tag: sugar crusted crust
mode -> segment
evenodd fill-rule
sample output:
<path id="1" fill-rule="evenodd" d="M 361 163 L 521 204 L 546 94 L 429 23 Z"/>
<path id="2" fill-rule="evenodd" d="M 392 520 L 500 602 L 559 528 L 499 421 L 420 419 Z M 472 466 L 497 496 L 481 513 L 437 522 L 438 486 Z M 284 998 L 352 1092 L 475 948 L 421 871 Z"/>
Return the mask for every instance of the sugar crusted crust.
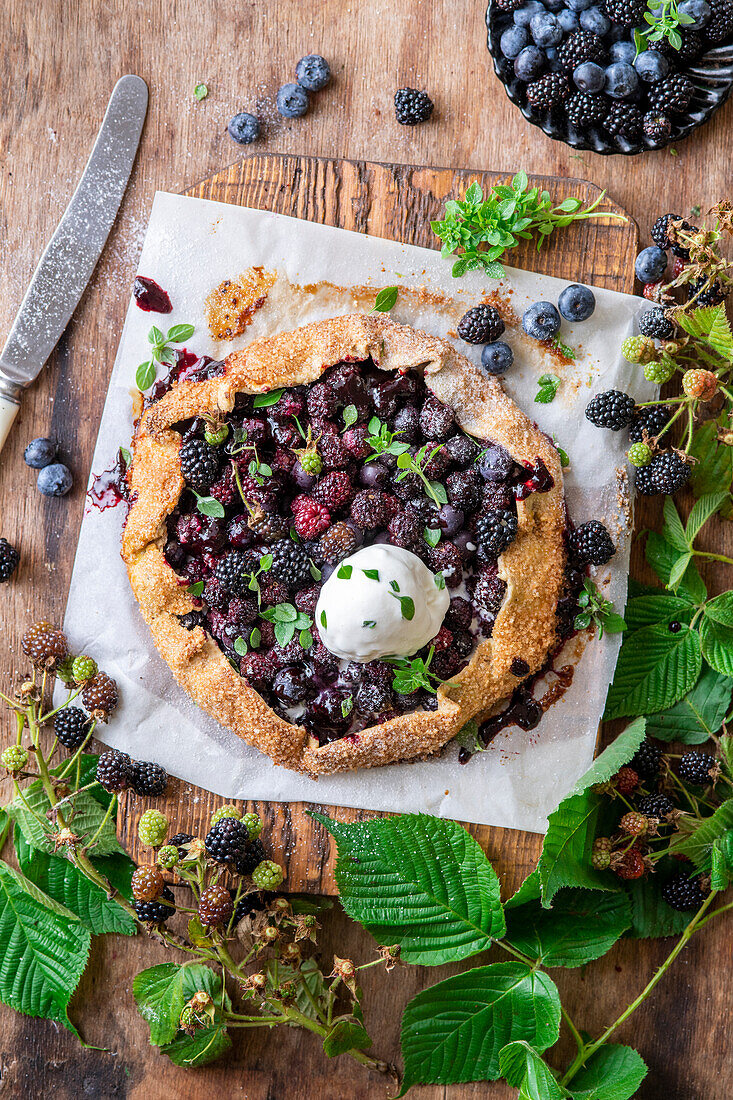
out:
<path id="1" fill-rule="evenodd" d="M 521 681 L 541 668 L 556 643 L 556 608 L 563 586 L 565 562 L 565 511 L 560 457 L 549 440 L 507 396 L 496 379 L 486 376 L 446 341 L 381 317 L 348 314 L 257 340 L 226 358 L 224 374 L 210 380 L 178 382 L 142 415 L 134 440 L 131 476 L 132 505 L 124 531 L 122 551 L 133 590 L 156 645 L 178 681 L 201 708 L 276 763 L 313 776 L 413 759 L 437 752 L 470 720 L 496 712 Z M 174 510 L 184 486 L 179 460 L 180 436 L 171 425 L 200 414 L 220 415 L 231 412 L 237 392 L 252 393 L 313 382 L 329 367 L 344 360 L 361 361 L 371 358 L 385 371 L 419 370 L 434 396 L 454 410 L 456 421 L 466 433 L 500 443 L 519 462 L 542 458 L 555 482 L 551 490 L 517 502 L 518 535 L 499 559 L 499 573 L 508 588 L 491 637 L 480 642 L 466 668 L 438 691 L 438 710 L 405 714 L 321 746 L 305 729 L 282 720 L 230 665 L 224 654 L 200 626 L 187 631 L 176 617 L 193 609 L 192 600 L 163 555 L 167 516 Z M 512 661 L 520 656 L 530 668 L 525 677 L 511 673 Z"/>

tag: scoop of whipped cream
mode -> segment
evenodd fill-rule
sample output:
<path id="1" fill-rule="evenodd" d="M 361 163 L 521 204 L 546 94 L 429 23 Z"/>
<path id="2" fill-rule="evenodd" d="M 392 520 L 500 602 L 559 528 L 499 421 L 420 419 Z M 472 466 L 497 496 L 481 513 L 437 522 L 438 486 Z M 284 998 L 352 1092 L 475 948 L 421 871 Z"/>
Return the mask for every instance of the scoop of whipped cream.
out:
<path id="1" fill-rule="evenodd" d="M 375 544 L 362 549 L 344 559 L 322 587 L 316 609 L 315 619 L 322 641 L 331 652 L 341 658 L 362 663 L 390 655 L 411 656 L 438 633 L 451 599 L 445 587 L 417 556 L 410 551 L 387 544 Z"/>

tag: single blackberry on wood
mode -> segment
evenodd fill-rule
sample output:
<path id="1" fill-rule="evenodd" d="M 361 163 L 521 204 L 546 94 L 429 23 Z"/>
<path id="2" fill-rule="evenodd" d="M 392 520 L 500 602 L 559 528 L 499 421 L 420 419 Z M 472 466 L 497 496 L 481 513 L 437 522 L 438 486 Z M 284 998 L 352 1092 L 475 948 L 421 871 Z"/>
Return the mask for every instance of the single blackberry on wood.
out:
<path id="1" fill-rule="evenodd" d="M 182 444 L 180 451 L 181 472 L 185 480 L 195 491 L 202 493 L 208 490 L 219 474 L 219 457 L 212 447 L 204 440 L 194 437 Z"/>
<path id="2" fill-rule="evenodd" d="M 228 889 L 221 884 L 217 883 L 208 887 L 201 893 L 198 908 L 198 914 L 203 926 L 215 926 L 227 923 L 233 912 L 233 902 Z"/>
<path id="3" fill-rule="evenodd" d="M 162 766 L 154 762 L 140 761 L 132 763 L 130 770 L 130 785 L 135 793 L 141 796 L 159 796 L 165 792 L 168 781 L 168 774 Z"/>
<path id="4" fill-rule="evenodd" d="M 606 50 L 600 37 L 589 31 L 580 29 L 571 33 L 557 48 L 557 62 L 563 70 L 571 73 L 581 64 L 588 61 L 603 65 L 607 59 Z"/>
<path id="5" fill-rule="evenodd" d="M 21 640 L 21 647 L 23 652 L 37 668 L 51 669 L 58 665 L 68 654 L 68 646 L 65 634 L 45 621 L 40 621 L 31 626 L 24 634 Z"/>
<path id="6" fill-rule="evenodd" d="M 313 579 L 310 572 L 310 560 L 304 547 L 288 539 L 282 539 L 272 544 L 268 550 L 273 559 L 271 569 L 271 573 L 289 589 L 297 589 L 309 585 Z"/>
<path id="7" fill-rule="evenodd" d="M 629 428 L 629 439 L 633 442 L 643 442 L 645 433 L 649 439 L 655 438 L 667 424 L 672 415 L 672 409 L 666 405 L 653 405 L 638 410 L 634 415 Z"/>
<path id="8" fill-rule="evenodd" d="M 579 564 L 590 564 L 599 566 L 607 563 L 615 553 L 616 549 L 605 526 L 598 521 L 592 520 L 577 527 L 568 537 L 573 556 Z"/>
<path id="9" fill-rule="evenodd" d="M 551 72 L 528 84 L 526 88 L 527 99 L 532 106 L 538 110 L 551 110 L 560 106 L 570 96 L 570 88 L 569 81 L 566 75 L 562 73 Z"/>
<path id="10" fill-rule="evenodd" d="M 689 78 L 679 73 L 669 76 L 657 84 L 649 87 L 648 94 L 649 103 L 651 108 L 664 113 L 683 114 L 688 108 L 694 93 L 694 87 Z"/>
<path id="11" fill-rule="evenodd" d="M 699 876 L 690 878 L 686 872 L 679 872 L 666 882 L 661 889 L 662 898 L 672 908 L 679 911 L 692 911 L 698 909 L 706 899 L 707 895 L 701 888 Z"/>
<path id="12" fill-rule="evenodd" d="M 100 671 L 91 680 L 86 683 L 81 696 L 83 704 L 92 717 L 105 722 L 117 706 L 119 697 L 116 682 L 104 672 Z"/>
<path id="13" fill-rule="evenodd" d="M 156 924 L 163 923 L 171 917 L 175 912 L 174 896 L 168 887 L 164 887 L 162 892 L 157 900 L 135 903 L 135 909 L 138 919 L 143 922 Z"/>
<path id="14" fill-rule="evenodd" d="M 398 89 L 394 96 L 394 104 L 397 121 L 403 125 L 415 125 L 429 119 L 434 109 L 434 104 L 426 92 L 410 88 Z"/>
<path id="15" fill-rule="evenodd" d="M 655 779 L 660 769 L 662 754 L 661 746 L 649 739 L 645 739 L 628 765 L 645 779 Z"/>
<path id="16" fill-rule="evenodd" d="M 224 818 L 215 825 L 207 834 L 205 840 L 205 847 L 208 855 L 217 862 L 226 863 L 236 861 L 244 855 L 248 840 L 248 830 L 241 820 L 233 818 Z"/>
<path id="17" fill-rule="evenodd" d="M 91 721 L 85 713 L 79 708 L 71 706 L 60 710 L 54 718 L 54 732 L 59 741 L 65 748 L 74 751 L 80 747 L 90 732 Z"/>
<path id="18" fill-rule="evenodd" d="M 585 413 L 586 418 L 596 426 L 616 431 L 623 429 L 631 423 L 635 408 L 635 400 L 629 395 L 617 390 L 609 390 L 597 395 L 591 399 L 586 408 Z"/>
<path id="19" fill-rule="evenodd" d="M 505 327 L 504 321 L 496 308 L 487 304 L 482 304 L 468 310 L 462 317 L 457 327 L 458 335 L 465 341 L 472 344 L 485 344 L 494 342 L 503 334 Z"/>
<path id="20" fill-rule="evenodd" d="M 667 340 L 671 339 L 674 333 L 674 326 L 667 316 L 663 308 L 659 307 L 652 307 L 640 316 L 639 321 L 639 328 L 641 333 L 646 336 L 654 339 Z"/>
<path id="21" fill-rule="evenodd" d="M 604 127 L 611 136 L 618 136 L 628 139 L 634 139 L 640 135 L 642 128 L 642 112 L 632 104 L 613 102 L 605 118 Z"/>
<path id="22" fill-rule="evenodd" d="M 603 9 L 611 21 L 622 26 L 641 26 L 644 22 L 644 15 L 647 10 L 647 0 L 603 0 Z"/>
<path id="23" fill-rule="evenodd" d="M 16 548 L 9 544 L 5 538 L 0 538 L 0 583 L 7 581 L 16 569 L 20 559 L 20 555 Z"/>
<path id="24" fill-rule="evenodd" d="M 566 109 L 568 119 L 572 125 L 579 129 L 585 129 L 598 123 L 605 117 L 607 110 L 607 101 L 604 96 L 590 93 L 578 92 L 570 97 Z"/>
<path id="25" fill-rule="evenodd" d="M 716 760 L 713 756 L 704 753 L 688 752 L 681 757 L 678 770 L 680 778 L 687 783 L 702 786 L 712 784 L 719 770 Z"/>
<path id="26" fill-rule="evenodd" d="M 99 757 L 96 770 L 96 778 L 103 788 L 110 792 L 116 792 L 126 789 L 130 784 L 130 769 L 132 762 L 128 754 L 115 749 L 103 752 Z"/>

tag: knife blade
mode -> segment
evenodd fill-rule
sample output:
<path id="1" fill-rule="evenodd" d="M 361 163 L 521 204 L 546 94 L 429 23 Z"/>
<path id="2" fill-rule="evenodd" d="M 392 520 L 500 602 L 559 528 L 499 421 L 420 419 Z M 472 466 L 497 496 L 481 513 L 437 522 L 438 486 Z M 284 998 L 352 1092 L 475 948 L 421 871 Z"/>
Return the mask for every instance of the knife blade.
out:
<path id="1" fill-rule="evenodd" d="M 135 75 L 125 75 L 114 86 L 102 124 L 83 174 L 64 214 L 40 259 L 0 355 L 0 451 L 19 408 L 21 391 L 36 378 L 67 326 L 91 277 L 112 227 L 129 180 L 138 147 L 148 105 L 148 90 L 145 81 Z"/>

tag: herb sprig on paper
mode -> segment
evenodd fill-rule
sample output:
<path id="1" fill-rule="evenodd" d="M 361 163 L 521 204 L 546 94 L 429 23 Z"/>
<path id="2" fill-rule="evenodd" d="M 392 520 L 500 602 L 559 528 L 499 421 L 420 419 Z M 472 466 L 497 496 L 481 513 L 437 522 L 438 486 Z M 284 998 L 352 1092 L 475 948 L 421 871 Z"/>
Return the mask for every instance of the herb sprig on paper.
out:
<path id="1" fill-rule="evenodd" d="M 151 328 L 147 338 L 151 348 L 151 358 L 138 366 L 136 373 L 136 386 L 142 391 L 148 390 L 155 380 L 158 366 L 163 365 L 170 365 L 173 360 L 175 349 L 172 345 L 182 343 L 189 339 L 194 334 L 195 328 L 189 324 L 179 324 L 171 327 L 168 331 L 167 337 L 156 325 Z"/>

